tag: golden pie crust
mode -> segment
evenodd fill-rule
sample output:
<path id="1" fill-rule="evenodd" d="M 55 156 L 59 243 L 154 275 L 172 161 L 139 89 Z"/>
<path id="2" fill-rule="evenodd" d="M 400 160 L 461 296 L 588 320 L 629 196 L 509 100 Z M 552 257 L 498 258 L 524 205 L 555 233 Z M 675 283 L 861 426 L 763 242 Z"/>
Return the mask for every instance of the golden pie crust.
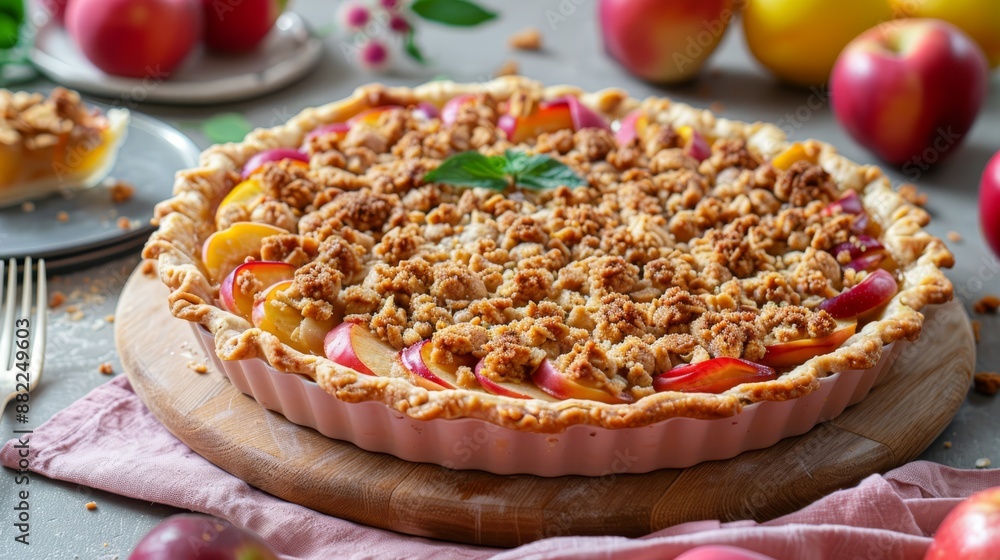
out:
<path id="1" fill-rule="evenodd" d="M 144 257 L 158 259 L 161 280 L 170 288 L 169 304 L 173 316 L 203 325 L 215 336 L 217 354 L 224 360 L 263 358 L 279 371 L 305 374 L 338 399 L 350 402 L 376 400 L 415 419 L 473 417 L 513 429 L 538 432 L 557 432 L 577 423 L 610 428 L 638 427 L 679 416 L 710 419 L 735 415 L 745 405 L 760 401 L 794 399 L 818 388 L 818 379 L 842 370 L 871 368 L 880 358 L 883 346 L 904 339 L 915 339 L 921 331 L 923 306 L 949 301 L 953 288 L 941 270 L 954 262 L 943 242 L 922 230 L 930 215 L 894 193 L 886 176 L 876 167 L 859 165 L 839 155 L 831 145 L 811 140 L 801 144 L 840 193 L 854 189 L 863 201 L 869 217 L 881 231 L 880 238 L 898 267 L 899 291 L 882 312 L 834 352 L 813 358 L 772 381 L 743 384 L 721 394 L 663 392 L 650 394 L 626 405 L 575 399 L 554 402 L 524 400 L 465 390 L 429 391 L 402 378 L 366 376 L 319 356 L 302 354 L 216 305 L 219 287 L 209 279 L 200 258 L 203 241 L 216 230 L 216 207 L 239 180 L 239 169 L 255 154 L 266 149 L 300 146 L 309 132 L 325 124 L 345 121 L 364 110 L 390 104 L 409 106 L 423 101 L 439 106 L 459 95 L 488 93 L 492 99 L 512 106 L 571 95 L 609 120 L 619 119 L 640 106 L 654 122 L 679 127 L 688 126 L 714 141 L 737 141 L 768 162 L 791 146 L 778 127 L 764 123 L 745 123 L 718 118 L 712 113 L 660 98 L 634 100 L 619 88 L 590 93 L 568 86 L 547 87 L 520 77 L 506 77 L 482 84 L 434 82 L 411 89 L 369 85 L 358 89 L 349 99 L 305 110 L 282 126 L 254 131 L 241 143 L 212 146 L 201 155 L 201 167 L 178 172 L 174 197 L 157 206 L 156 217 L 159 227 L 146 246 Z M 798 196 L 798 184 L 784 185 L 786 199 Z M 718 290 L 707 298 L 729 297 Z"/>

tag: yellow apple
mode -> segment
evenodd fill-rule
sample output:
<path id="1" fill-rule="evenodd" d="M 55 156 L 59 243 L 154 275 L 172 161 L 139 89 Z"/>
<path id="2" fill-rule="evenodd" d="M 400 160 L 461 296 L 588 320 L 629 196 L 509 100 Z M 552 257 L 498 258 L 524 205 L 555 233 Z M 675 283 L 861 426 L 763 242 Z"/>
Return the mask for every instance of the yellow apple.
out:
<path id="1" fill-rule="evenodd" d="M 889 0 L 752 0 L 747 2 L 743 15 L 744 32 L 750 50 L 757 60 L 780 79 L 800 86 L 821 85 L 826 83 L 836 60 L 843 47 L 863 31 L 892 18 Z"/>
<path id="2" fill-rule="evenodd" d="M 916 18 L 935 18 L 950 22 L 970 35 L 982 48 L 993 68 L 1000 66 L 1000 7 L 995 0 L 890 0 L 894 12 L 897 17 Z"/>

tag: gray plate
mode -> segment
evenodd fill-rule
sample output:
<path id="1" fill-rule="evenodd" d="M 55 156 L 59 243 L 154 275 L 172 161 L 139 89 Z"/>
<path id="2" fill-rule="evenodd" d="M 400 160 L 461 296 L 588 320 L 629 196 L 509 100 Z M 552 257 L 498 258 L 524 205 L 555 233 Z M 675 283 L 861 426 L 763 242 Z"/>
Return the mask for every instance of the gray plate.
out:
<path id="1" fill-rule="evenodd" d="M 17 206 L 0 210 L 0 258 L 31 256 L 50 258 L 81 257 L 86 253 L 97 252 L 147 237 L 153 228 L 149 224 L 155 204 L 171 196 L 175 171 L 196 166 L 200 150 L 190 139 L 166 123 L 132 111 L 127 137 L 118 155 L 111 176 L 135 186 L 135 196 L 124 204 L 114 204 L 107 189 L 101 186 L 77 192 L 68 198 L 58 194 L 34 202 L 35 210 L 29 213 Z M 127 217 L 135 226 L 128 231 L 120 229 L 117 224 L 119 217 Z M 65 212 L 70 216 L 67 222 L 58 222 L 58 212 Z"/>
<path id="2" fill-rule="evenodd" d="M 305 22 L 295 13 L 289 12 L 281 15 L 263 45 L 247 55 L 226 55 L 198 51 L 166 81 L 153 76 L 140 79 L 111 76 L 98 69 L 81 53 L 63 27 L 53 23 L 44 26 L 38 31 L 30 57 L 40 71 L 55 82 L 84 92 L 132 101 L 198 105 L 226 102 L 256 97 L 280 88 L 301 77 L 313 67 L 323 52 L 322 42 L 311 35 Z"/>

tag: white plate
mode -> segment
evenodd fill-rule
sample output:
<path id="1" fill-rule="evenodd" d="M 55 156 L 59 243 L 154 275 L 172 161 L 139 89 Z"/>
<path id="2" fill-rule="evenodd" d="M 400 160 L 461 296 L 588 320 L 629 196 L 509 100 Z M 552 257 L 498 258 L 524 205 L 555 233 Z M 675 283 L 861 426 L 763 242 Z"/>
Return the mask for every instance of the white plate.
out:
<path id="1" fill-rule="evenodd" d="M 179 104 L 203 104 L 229 102 L 259 96 L 277 89 L 301 77 L 313 67 L 322 54 L 322 43 L 312 35 L 301 17 L 293 13 L 285 13 L 279 17 L 271 33 L 257 50 L 247 55 L 230 56 L 202 51 L 194 54 L 169 80 L 138 79 L 111 76 L 96 68 L 79 50 L 62 26 L 49 22 L 38 31 L 30 57 L 42 73 L 59 84 L 93 94 L 119 98 L 127 105 L 144 102 Z"/>

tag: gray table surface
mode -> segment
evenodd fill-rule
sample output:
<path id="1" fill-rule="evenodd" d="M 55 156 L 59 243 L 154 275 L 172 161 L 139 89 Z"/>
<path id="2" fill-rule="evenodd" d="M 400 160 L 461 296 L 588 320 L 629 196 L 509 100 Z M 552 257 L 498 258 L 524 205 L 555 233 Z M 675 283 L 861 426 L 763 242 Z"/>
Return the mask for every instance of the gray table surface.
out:
<path id="1" fill-rule="evenodd" d="M 396 85 L 414 85 L 442 75 L 462 82 L 488 79 L 505 60 L 516 58 L 524 75 L 552 84 L 568 82 L 590 90 L 614 86 L 626 88 L 633 96 L 663 95 L 701 107 L 711 106 L 727 118 L 778 122 L 795 139 L 816 138 L 837 145 L 846 156 L 860 162 L 873 162 L 873 157 L 849 138 L 833 119 L 828 102 L 818 93 L 777 85 L 747 53 L 739 25 L 733 26 L 697 81 L 678 87 L 656 87 L 633 78 L 602 53 L 593 2 L 558 0 L 483 1 L 503 14 L 497 22 L 469 31 L 428 24 L 421 25 L 419 38 L 432 65 L 425 68 L 406 67 L 387 75 L 368 75 L 346 63 L 338 36 L 326 37 L 326 53 L 318 69 L 284 91 L 228 106 L 199 108 L 144 105 L 137 109 L 177 125 L 224 111 L 240 111 L 256 126 L 275 126 L 305 108 L 341 98 L 363 83 L 375 81 Z M 0 474 L 0 557 L 25 559 L 126 558 L 132 547 L 155 523 L 178 510 L 36 476 L 31 479 L 32 543 L 29 548 L 9 542 L 15 491 L 13 471 L 4 468 Z M 46 369 L 43 382 L 31 397 L 31 428 L 109 379 L 98 372 L 98 364 L 111 361 L 116 375 L 121 375 L 111 325 L 104 318 L 113 313 L 120 289 L 139 259 L 131 256 L 51 280 L 50 288 L 70 294 L 83 315 L 73 318 L 62 308 L 51 313 Z M 977 192 L 979 176 L 987 160 L 1000 146 L 1000 74 L 994 72 L 987 105 L 961 150 L 945 162 L 914 180 L 929 197 L 927 208 L 934 218 L 928 230 L 943 238 L 951 230 L 960 233 L 962 240 L 948 243 L 958 259 L 949 276 L 966 308 L 986 293 L 1000 294 L 1000 282 L 978 228 Z M 960 468 L 973 468 L 977 459 L 986 457 L 1000 466 L 1000 400 L 972 393 L 947 429 L 920 458 Z M 1000 316 L 979 316 L 984 337 L 978 348 L 977 370 L 1000 369 Z M 539 53 L 514 53 L 505 46 L 508 35 L 531 25 L 543 31 L 545 48 Z M 334 19 L 334 2 L 300 0 L 292 6 L 317 28 Z M 12 405 L 0 417 L 0 432 L 5 440 L 17 428 Z M 84 503 L 94 499 L 101 505 L 96 513 L 83 511 Z M 209 143 L 195 130 L 185 129 L 201 147 Z M 895 184 L 915 179 L 891 170 Z M 49 87 L 45 81 L 27 87 Z"/>

